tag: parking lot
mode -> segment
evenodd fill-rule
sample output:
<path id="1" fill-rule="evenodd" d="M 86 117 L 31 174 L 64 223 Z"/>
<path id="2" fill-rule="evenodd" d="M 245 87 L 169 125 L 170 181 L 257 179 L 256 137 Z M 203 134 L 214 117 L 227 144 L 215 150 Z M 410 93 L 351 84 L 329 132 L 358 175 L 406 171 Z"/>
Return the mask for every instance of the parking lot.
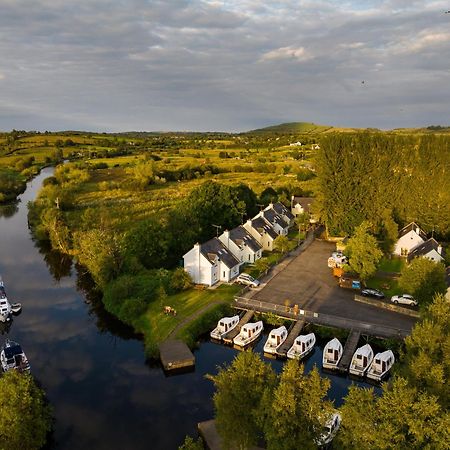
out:
<path id="1" fill-rule="evenodd" d="M 327 265 L 327 259 L 335 248 L 333 243 L 315 240 L 311 245 L 271 279 L 256 289 L 250 294 L 253 299 L 265 302 L 291 306 L 298 305 L 298 308 L 320 313 L 332 315 L 364 322 L 408 330 L 414 325 L 416 319 L 401 314 L 354 301 L 355 290 L 340 288 Z"/>

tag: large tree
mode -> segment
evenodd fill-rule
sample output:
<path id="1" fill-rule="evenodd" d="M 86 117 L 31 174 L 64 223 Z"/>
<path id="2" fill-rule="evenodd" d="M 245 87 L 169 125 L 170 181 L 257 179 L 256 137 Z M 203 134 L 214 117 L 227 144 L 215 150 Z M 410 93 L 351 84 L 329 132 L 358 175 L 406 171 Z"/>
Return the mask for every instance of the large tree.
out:
<path id="1" fill-rule="evenodd" d="M 33 379 L 30 375 L 19 373 L 15 371 L 10 371 L 0 377 L 0 448 L 11 450 L 35 450 L 41 448 L 45 444 L 47 435 L 51 428 L 52 421 L 50 408 L 45 400 L 43 391 L 37 387 Z"/>
<path id="2" fill-rule="evenodd" d="M 263 399 L 271 396 L 276 377 L 270 365 L 263 362 L 259 356 L 250 351 L 244 351 L 237 356 L 229 368 L 221 368 L 216 376 L 208 376 L 214 383 L 216 390 L 213 399 L 216 412 L 216 423 L 217 429 L 222 438 L 226 448 L 237 447 L 245 450 L 256 445 L 263 431 L 261 415 L 263 411 L 262 404 Z"/>
<path id="3" fill-rule="evenodd" d="M 356 228 L 353 236 L 349 240 L 346 247 L 345 252 L 349 259 L 349 267 L 360 276 L 361 280 L 365 281 L 376 272 L 377 265 L 382 257 L 382 251 L 379 249 L 376 238 L 369 233 L 370 225 L 368 222 L 364 222 Z"/>
<path id="4" fill-rule="evenodd" d="M 445 268 L 443 264 L 435 262 L 427 258 L 420 257 L 412 260 L 410 264 L 403 267 L 399 281 L 399 285 L 402 289 L 411 294 L 417 299 L 420 304 L 430 303 L 435 294 L 445 293 L 447 288 L 445 280 Z"/>

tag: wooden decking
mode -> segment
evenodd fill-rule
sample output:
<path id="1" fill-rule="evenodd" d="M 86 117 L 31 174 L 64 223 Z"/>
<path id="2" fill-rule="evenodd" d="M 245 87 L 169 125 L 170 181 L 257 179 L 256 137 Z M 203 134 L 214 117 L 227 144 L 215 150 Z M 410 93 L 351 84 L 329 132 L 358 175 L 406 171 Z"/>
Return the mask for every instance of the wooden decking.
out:
<path id="1" fill-rule="evenodd" d="M 234 343 L 233 342 L 233 339 L 238 335 L 243 325 L 244 325 L 250 321 L 254 314 L 254 310 L 248 310 L 240 320 L 237 326 L 222 337 L 223 342 L 230 344 Z"/>
<path id="2" fill-rule="evenodd" d="M 302 329 L 305 324 L 305 320 L 303 319 L 299 319 L 291 328 L 287 337 L 285 341 L 276 352 L 278 356 L 285 357 L 286 357 L 287 352 L 293 344 L 295 339 L 300 333 Z"/>
<path id="3" fill-rule="evenodd" d="M 171 339 L 164 342 L 159 346 L 160 354 L 160 359 L 164 369 L 168 371 L 178 369 L 182 369 L 192 367 L 195 365 L 195 358 L 193 354 L 185 343 L 179 340 L 173 340 Z"/>
<path id="4" fill-rule="evenodd" d="M 357 347 L 359 340 L 361 334 L 359 330 L 352 330 L 347 338 L 343 351 L 343 354 L 336 369 L 341 372 L 347 372 L 351 362 L 352 357 Z"/>

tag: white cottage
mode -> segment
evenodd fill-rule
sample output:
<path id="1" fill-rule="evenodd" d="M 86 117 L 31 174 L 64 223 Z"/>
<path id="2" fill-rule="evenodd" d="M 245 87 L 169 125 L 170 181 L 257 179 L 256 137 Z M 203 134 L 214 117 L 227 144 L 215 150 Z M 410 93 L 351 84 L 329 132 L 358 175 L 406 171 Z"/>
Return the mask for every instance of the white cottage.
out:
<path id="1" fill-rule="evenodd" d="M 252 219 L 247 221 L 243 226 L 257 241 L 261 245 L 263 250 L 273 251 L 273 243 L 278 235 L 269 222 L 268 222 L 262 217 L 257 216 Z"/>
<path id="2" fill-rule="evenodd" d="M 183 256 L 185 270 L 189 273 L 194 283 L 199 284 L 203 284 L 211 286 L 220 281 L 229 282 L 239 274 L 239 261 L 233 255 L 222 243 L 218 238 L 214 238 L 202 244 L 195 244 L 193 248 Z"/>
<path id="3" fill-rule="evenodd" d="M 288 227 L 292 226 L 295 218 L 294 216 L 288 208 L 283 204 L 280 202 L 276 202 L 278 203 L 270 203 L 266 210 L 269 209 L 273 209 L 288 225 Z"/>
<path id="4" fill-rule="evenodd" d="M 416 246 L 423 244 L 427 239 L 427 235 L 416 223 L 412 222 L 399 231 L 399 238 L 397 242 L 393 254 L 400 256 L 407 256 Z"/>
<path id="5" fill-rule="evenodd" d="M 310 214 L 310 223 L 316 223 L 317 219 L 312 212 L 311 208 L 313 204 L 315 199 L 311 197 L 307 197 L 291 196 L 291 211 L 295 218 L 296 217 L 304 213 Z"/>
<path id="6" fill-rule="evenodd" d="M 229 231 L 227 230 L 218 238 L 222 243 L 233 255 L 241 264 L 246 263 L 253 263 L 262 257 L 262 247 L 259 243 L 242 225 Z"/>
<path id="7" fill-rule="evenodd" d="M 260 212 L 256 217 L 261 217 L 265 219 L 272 227 L 278 235 L 282 235 L 286 236 L 288 234 L 289 226 L 287 222 L 278 214 L 276 213 L 274 209 L 267 209 Z"/>
<path id="8" fill-rule="evenodd" d="M 412 249 L 409 253 L 407 257 L 408 262 L 411 262 L 414 258 L 419 257 L 423 257 L 431 260 L 437 262 L 444 262 L 444 254 L 442 246 L 433 238 L 428 239 L 428 240 Z"/>

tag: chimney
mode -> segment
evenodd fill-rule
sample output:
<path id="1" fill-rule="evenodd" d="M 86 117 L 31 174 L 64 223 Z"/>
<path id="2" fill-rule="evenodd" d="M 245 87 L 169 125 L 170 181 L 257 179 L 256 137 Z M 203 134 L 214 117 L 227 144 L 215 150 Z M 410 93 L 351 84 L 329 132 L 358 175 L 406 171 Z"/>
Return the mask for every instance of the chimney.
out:
<path id="1" fill-rule="evenodd" d="M 439 244 L 437 248 L 437 251 L 439 255 L 442 255 L 442 245 Z"/>
<path id="2" fill-rule="evenodd" d="M 416 232 L 416 234 L 420 235 L 420 229 L 417 225 L 415 230 Z"/>

